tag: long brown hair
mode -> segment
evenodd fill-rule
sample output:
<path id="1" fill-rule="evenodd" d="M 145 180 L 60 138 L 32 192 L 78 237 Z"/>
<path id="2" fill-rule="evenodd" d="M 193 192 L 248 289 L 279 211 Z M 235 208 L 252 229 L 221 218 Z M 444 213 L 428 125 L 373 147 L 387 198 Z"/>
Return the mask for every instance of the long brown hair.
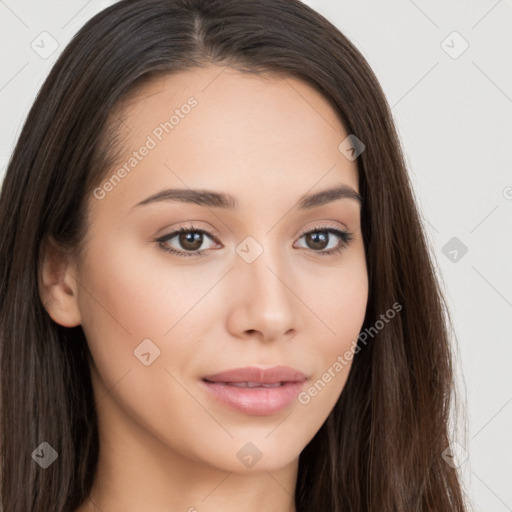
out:
<path id="1" fill-rule="evenodd" d="M 361 54 L 340 31 L 320 15 L 297 0 L 123 0 L 95 16 L 76 35 L 55 64 L 32 107 L 9 164 L 0 199 L 0 233 L 1 494 L 0 505 L 3 512 L 71 512 L 86 500 L 94 478 L 99 449 L 96 416 L 88 363 L 90 356 L 82 327 L 65 328 L 52 321 L 39 298 L 38 281 L 42 243 L 48 235 L 71 250 L 79 248 L 87 231 L 86 200 L 106 173 L 116 137 L 108 130 L 111 110 L 136 87 L 155 77 L 208 64 L 227 65 L 249 72 L 271 71 L 302 79 L 321 93 L 332 105 L 348 133 L 355 134 L 367 148 L 357 160 L 363 205 L 361 219 L 369 277 L 369 297 L 363 329 L 370 329 L 393 303 L 401 304 L 401 312 L 367 343 L 360 343 L 342 395 L 320 430 L 301 453 L 295 497 L 297 512 L 402 511 L 465 511 L 458 475 L 440 456 L 449 444 L 448 423 L 453 381 L 445 304 L 437 282 L 389 107 L 376 77 Z M 43 470 L 31 459 L 31 453 L 44 440 L 58 451 L 58 462 Z"/>

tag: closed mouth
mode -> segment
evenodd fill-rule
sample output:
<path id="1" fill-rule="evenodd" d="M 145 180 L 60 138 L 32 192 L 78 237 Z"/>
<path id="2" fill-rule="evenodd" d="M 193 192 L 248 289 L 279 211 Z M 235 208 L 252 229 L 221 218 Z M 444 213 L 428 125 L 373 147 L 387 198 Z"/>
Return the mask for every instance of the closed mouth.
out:
<path id="1" fill-rule="evenodd" d="M 282 386 L 288 382 L 265 383 L 255 382 L 219 382 L 211 381 L 207 379 L 202 379 L 206 382 L 210 383 L 236 387 L 245 388 L 259 388 L 257 387 L 266 388 L 273 388 Z"/>

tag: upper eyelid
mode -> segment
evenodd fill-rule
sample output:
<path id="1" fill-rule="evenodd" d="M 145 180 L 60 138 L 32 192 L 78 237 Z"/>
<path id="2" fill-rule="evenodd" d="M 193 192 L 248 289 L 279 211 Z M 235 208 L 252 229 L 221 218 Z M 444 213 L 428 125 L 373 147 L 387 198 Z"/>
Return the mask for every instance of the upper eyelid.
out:
<path id="1" fill-rule="evenodd" d="M 158 240 L 165 239 L 178 235 L 181 232 L 200 232 L 214 239 L 221 237 L 215 230 L 211 230 L 191 225 L 192 226 L 182 226 L 173 229 L 168 232 L 161 235 L 157 238 Z"/>
<path id="2" fill-rule="evenodd" d="M 158 237 L 159 238 L 164 238 L 184 232 L 200 232 L 212 237 L 213 238 L 219 238 L 220 234 L 215 230 L 209 231 L 211 230 L 207 229 L 190 225 L 192 226 L 182 226 L 175 228 L 168 232 Z M 325 230 L 331 230 L 349 233 L 348 229 L 326 223 L 320 225 L 309 228 L 301 231 L 300 237 L 311 232 Z"/>

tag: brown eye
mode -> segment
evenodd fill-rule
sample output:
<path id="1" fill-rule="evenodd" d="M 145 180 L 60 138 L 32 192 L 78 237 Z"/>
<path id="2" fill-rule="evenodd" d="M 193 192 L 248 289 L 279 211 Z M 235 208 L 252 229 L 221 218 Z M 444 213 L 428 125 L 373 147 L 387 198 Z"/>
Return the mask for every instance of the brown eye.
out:
<path id="1" fill-rule="evenodd" d="M 321 250 L 325 249 L 329 242 L 329 234 L 325 231 L 318 231 L 314 232 L 306 233 L 305 237 L 306 243 L 309 248 L 316 250 Z"/>
<path id="2" fill-rule="evenodd" d="M 205 250 L 213 248 L 216 242 L 214 237 L 204 230 L 190 227 L 181 227 L 180 229 L 163 236 L 156 240 L 159 247 L 165 251 L 174 254 L 182 256 L 195 256 L 202 255 Z"/>
<path id="3" fill-rule="evenodd" d="M 342 251 L 344 248 L 348 246 L 353 237 L 350 233 L 334 228 L 319 228 L 303 234 L 300 240 L 304 239 L 305 245 L 300 245 L 300 247 L 308 249 L 319 254 L 326 255 L 337 253 Z"/>
<path id="4" fill-rule="evenodd" d="M 180 246 L 184 249 L 190 251 L 199 250 L 203 242 L 203 233 L 192 231 L 180 233 L 178 238 Z"/>

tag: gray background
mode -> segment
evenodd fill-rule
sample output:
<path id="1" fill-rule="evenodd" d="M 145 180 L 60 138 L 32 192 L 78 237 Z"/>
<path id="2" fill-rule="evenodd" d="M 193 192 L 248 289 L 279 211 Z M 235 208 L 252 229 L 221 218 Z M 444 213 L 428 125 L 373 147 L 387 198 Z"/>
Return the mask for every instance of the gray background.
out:
<path id="1" fill-rule="evenodd" d="M 463 422 L 457 427 L 458 441 L 468 452 L 469 459 L 459 447 L 459 461 L 466 488 L 476 511 L 495 512 L 512 511 L 512 392 L 510 364 L 512 360 L 511 314 L 512 310 L 512 190 L 511 155 L 512 125 L 512 2 L 504 0 L 455 2 L 416 0 L 387 1 L 307 0 L 309 4 L 337 25 L 365 56 L 377 75 L 386 94 L 400 133 L 417 198 L 454 322 L 454 343 L 456 347 L 459 392 L 467 418 L 467 432 Z M 89 17 L 114 2 L 95 0 L 74 0 L 30 1 L 0 0 L 0 45 L 1 57 L 0 94 L 0 173 L 2 177 L 23 122 L 37 91 L 63 47 Z"/>

